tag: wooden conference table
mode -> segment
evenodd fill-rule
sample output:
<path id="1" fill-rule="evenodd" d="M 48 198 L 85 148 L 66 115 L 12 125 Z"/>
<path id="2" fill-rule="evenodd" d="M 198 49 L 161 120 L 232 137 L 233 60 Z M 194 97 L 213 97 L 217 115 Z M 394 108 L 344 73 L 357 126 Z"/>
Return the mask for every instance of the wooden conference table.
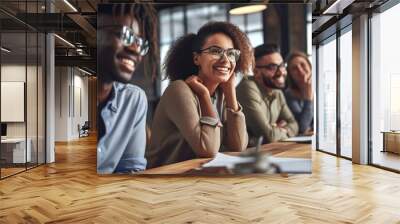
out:
<path id="1" fill-rule="evenodd" d="M 295 158 L 311 159 L 311 144 L 307 144 L 288 142 L 279 142 L 275 143 L 266 144 L 262 145 L 260 151 L 264 153 L 268 153 L 276 157 Z M 212 160 L 211 158 L 199 158 L 176 163 L 149 169 L 140 173 L 138 173 L 139 175 L 143 174 L 145 175 L 150 174 L 154 175 L 169 174 L 184 174 L 194 169 L 201 167 L 201 165 L 208 162 Z M 230 152 L 226 154 L 236 155 L 239 153 L 232 153 Z"/>

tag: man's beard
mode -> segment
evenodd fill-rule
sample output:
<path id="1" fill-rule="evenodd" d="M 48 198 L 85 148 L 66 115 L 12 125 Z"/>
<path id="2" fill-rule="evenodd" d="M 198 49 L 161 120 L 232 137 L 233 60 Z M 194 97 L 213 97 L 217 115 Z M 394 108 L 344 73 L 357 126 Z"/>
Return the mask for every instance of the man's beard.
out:
<path id="1" fill-rule="evenodd" d="M 270 79 L 264 76 L 262 76 L 263 81 L 264 85 L 270 88 L 277 89 L 284 89 L 285 86 L 284 85 L 282 86 L 278 86 Z"/>

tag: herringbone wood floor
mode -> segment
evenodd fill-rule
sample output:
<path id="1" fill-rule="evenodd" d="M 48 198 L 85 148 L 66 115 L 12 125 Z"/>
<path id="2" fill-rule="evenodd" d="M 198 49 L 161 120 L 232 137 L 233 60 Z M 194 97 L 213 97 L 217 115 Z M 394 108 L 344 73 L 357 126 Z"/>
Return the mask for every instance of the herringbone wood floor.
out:
<path id="1" fill-rule="evenodd" d="M 167 176 L 159 177 L 101 176 L 96 175 L 96 142 L 94 137 L 66 144 L 57 144 L 56 153 L 56 163 L 40 167 L 7 179 L 0 181 L 0 223 L 178 223 L 374 223 L 400 223 L 400 175 L 368 166 L 351 165 L 351 162 L 318 152 L 313 152 L 313 175 L 293 175 L 288 177 L 274 176 L 216 177 L 179 177 Z"/>

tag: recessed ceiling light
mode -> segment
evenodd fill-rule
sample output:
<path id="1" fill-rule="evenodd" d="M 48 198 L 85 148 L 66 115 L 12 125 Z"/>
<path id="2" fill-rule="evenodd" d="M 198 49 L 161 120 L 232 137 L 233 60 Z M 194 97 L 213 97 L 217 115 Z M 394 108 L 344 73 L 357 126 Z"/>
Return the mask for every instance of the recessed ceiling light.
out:
<path id="1" fill-rule="evenodd" d="M 233 8 L 228 12 L 232 15 L 240 15 L 254 13 L 262 11 L 266 9 L 267 7 L 267 5 L 247 5 L 245 6 L 241 6 Z"/>
<path id="2" fill-rule="evenodd" d="M 1 47 L 1 49 L 0 47 L 1 51 L 3 51 L 7 53 L 10 53 L 12 51 L 4 47 Z"/>
<path id="3" fill-rule="evenodd" d="M 65 4 L 67 4 L 74 12 L 78 12 L 78 10 L 69 2 L 67 1 L 69 0 L 63 0 Z"/>
<path id="4" fill-rule="evenodd" d="M 74 45 L 65 39 L 60 36 L 56 34 L 53 35 L 63 42 L 69 46 L 73 48 L 75 48 L 75 45 Z"/>
<path id="5" fill-rule="evenodd" d="M 89 75 L 90 76 L 93 74 L 79 67 L 77 67 L 78 69 L 79 70 L 85 74 Z"/>

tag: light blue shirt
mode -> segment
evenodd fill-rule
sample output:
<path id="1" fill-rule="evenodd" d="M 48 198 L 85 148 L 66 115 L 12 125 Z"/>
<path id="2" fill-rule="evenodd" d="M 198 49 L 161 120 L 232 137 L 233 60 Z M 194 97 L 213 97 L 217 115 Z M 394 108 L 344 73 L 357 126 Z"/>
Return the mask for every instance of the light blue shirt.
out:
<path id="1" fill-rule="evenodd" d="M 131 84 L 125 84 L 114 81 L 110 99 L 103 108 L 100 115 L 104 122 L 105 129 L 104 136 L 98 141 L 97 150 L 97 173 L 102 174 L 119 173 L 134 172 L 144 170 L 147 162 L 144 156 L 146 145 L 146 125 L 147 99 L 143 90 L 136 86 Z"/>

